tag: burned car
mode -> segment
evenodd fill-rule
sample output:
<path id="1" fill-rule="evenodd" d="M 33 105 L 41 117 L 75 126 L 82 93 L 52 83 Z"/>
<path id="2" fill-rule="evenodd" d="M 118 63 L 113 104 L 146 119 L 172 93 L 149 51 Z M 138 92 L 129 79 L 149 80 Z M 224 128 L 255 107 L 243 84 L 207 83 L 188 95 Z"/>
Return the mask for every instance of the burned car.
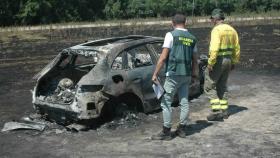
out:
<path id="1" fill-rule="evenodd" d="M 37 81 L 33 91 L 33 104 L 35 109 L 40 113 L 58 122 L 66 124 L 83 120 L 90 120 L 99 117 L 103 114 L 112 114 L 122 105 L 126 105 L 129 109 L 147 113 L 159 109 L 160 105 L 153 91 L 151 78 L 161 51 L 161 47 L 164 39 L 159 37 L 143 36 L 135 36 L 131 36 L 110 38 L 92 41 L 84 43 L 65 49 L 61 52 L 40 72 L 34 77 Z M 196 95 L 201 93 L 201 89 L 203 82 L 203 69 L 206 65 L 207 59 L 203 56 L 199 61 L 201 74 L 200 78 L 197 82 L 193 82 L 190 88 L 190 96 Z M 164 69 L 160 75 L 164 81 Z"/>

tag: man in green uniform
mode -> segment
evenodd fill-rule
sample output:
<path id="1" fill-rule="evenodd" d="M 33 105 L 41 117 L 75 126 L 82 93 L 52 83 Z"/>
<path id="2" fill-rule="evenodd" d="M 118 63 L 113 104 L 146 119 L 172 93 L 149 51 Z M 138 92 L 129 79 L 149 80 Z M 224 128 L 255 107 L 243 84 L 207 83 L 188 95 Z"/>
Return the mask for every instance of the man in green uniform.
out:
<path id="1" fill-rule="evenodd" d="M 161 107 L 163 111 L 163 130 L 159 133 L 151 137 L 156 140 L 171 140 L 172 114 L 172 109 L 171 105 L 174 96 L 177 91 L 179 99 L 181 109 L 180 118 L 180 123 L 176 131 L 177 135 L 184 138 L 186 135 L 184 130 L 187 123 L 187 119 L 189 110 L 188 99 L 188 95 L 189 85 L 191 81 L 191 76 L 196 77 L 198 76 L 197 50 L 196 45 L 196 38 L 190 33 L 185 28 L 186 17 L 181 14 L 176 14 L 172 19 L 174 30 L 166 34 L 161 55 L 159 59 L 155 70 L 152 79 L 153 82 L 158 82 L 157 76 L 164 64 L 165 64 L 166 68 L 166 77 L 164 85 L 165 93 L 161 101 Z"/>
<path id="2" fill-rule="evenodd" d="M 220 9 L 213 9 L 211 17 L 211 22 L 215 25 L 211 32 L 211 38 L 209 52 L 208 66 L 205 73 L 205 78 L 204 89 L 205 93 L 209 96 L 211 108 L 214 113 L 213 113 L 206 118 L 211 121 L 216 119 L 217 117 L 222 115 L 215 115 L 221 112 L 227 116 L 228 103 L 227 90 L 227 82 L 230 71 L 234 69 L 234 65 L 239 62 L 240 54 L 240 48 L 238 35 L 236 31 L 233 27 L 229 25 L 224 23 L 224 19 L 225 19 L 223 11 Z"/>

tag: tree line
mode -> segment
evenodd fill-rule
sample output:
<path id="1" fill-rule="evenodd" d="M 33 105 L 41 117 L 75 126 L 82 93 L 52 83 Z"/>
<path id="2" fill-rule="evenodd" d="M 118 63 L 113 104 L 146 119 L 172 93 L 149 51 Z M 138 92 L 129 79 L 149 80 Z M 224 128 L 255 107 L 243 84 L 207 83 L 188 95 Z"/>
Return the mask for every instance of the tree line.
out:
<path id="1" fill-rule="evenodd" d="M 0 26 L 21 25 L 47 24 L 52 23 L 89 21 L 117 19 L 144 18 L 151 17 L 166 17 L 171 16 L 176 12 L 181 12 L 189 16 L 203 16 L 210 15 L 212 10 L 217 7 L 223 9 L 227 15 L 234 13 L 243 13 L 250 12 L 261 13 L 274 10 L 279 11 L 280 9 L 280 0 L 1 0 L 0 9 Z"/>

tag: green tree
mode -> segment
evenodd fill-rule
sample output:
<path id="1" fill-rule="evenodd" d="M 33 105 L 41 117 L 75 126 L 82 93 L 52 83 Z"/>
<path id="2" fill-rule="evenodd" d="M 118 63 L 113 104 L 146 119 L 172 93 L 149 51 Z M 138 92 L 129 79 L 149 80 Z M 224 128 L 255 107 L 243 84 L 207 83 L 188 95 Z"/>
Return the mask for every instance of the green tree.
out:
<path id="1" fill-rule="evenodd" d="M 271 0 L 271 9 L 274 10 L 278 10 L 279 12 L 280 8 L 280 0 Z"/>
<path id="2" fill-rule="evenodd" d="M 201 11 L 201 15 L 210 15 L 213 9 L 216 8 L 216 1 L 210 0 L 199 0 L 198 4 L 199 3 L 201 7 L 200 13 Z"/>
<path id="3" fill-rule="evenodd" d="M 27 0 L 1 0 L 0 9 L 0 26 L 4 26 L 16 24 L 17 23 L 17 19 L 15 15 L 19 13 L 18 12 L 25 2 Z"/>
<path id="4" fill-rule="evenodd" d="M 117 19 L 127 17 L 127 12 L 126 14 L 127 6 L 127 1 L 125 0 L 108 0 L 103 11 L 105 15 L 107 18 L 108 19 Z"/>
<path id="5" fill-rule="evenodd" d="M 225 13 L 230 14 L 233 12 L 239 13 L 250 12 L 255 12 L 260 13 L 272 10 L 280 11 L 280 0 L 78 0 L 22 0 L 1 0 L 0 11 L 0 26 L 4 26 L 18 24 L 39 24 L 74 21 L 93 21 L 97 19 L 123 19 L 139 17 L 164 17 L 173 15 L 175 12 L 180 11 L 184 13 L 188 16 L 193 15 L 210 15 L 212 10 L 217 7 L 223 9 Z M 193 1 L 195 5 L 193 7 Z"/>
<path id="6" fill-rule="evenodd" d="M 148 14 L 145 13 L 147 12 L 146 3 L 144 0 L 129 0 L 128 2 L 127 11 L 128 17 L 144 17 Z"/>
<path id="7" fill-rule="evenodd" d="M 46 23 L 51 22 L 51 17 L 45 15 L 51 14 L 51 9 L 52 7 L 50 2 L 46 0 L 28 0 L 22 8 L 17 16 L 20 19 L 21 23 L 27 24 L 40 23 Z"/>
<path id="8" fill-rule="evenodd" d="M 219 2 L 219 6 L 218 4 L 219 8 L 221 8 L 226 14 L 230 15 L 230 13 L 234 11 L 234 6 L 232 2 L 229 1 L 231 0 L 220 0 Z"/>

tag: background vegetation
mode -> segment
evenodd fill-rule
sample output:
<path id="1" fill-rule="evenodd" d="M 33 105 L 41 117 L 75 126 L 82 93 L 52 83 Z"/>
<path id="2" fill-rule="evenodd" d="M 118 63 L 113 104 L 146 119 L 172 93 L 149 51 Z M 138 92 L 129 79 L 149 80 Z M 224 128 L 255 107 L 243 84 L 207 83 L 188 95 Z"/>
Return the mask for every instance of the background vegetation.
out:
<path id="1" fill-rule="evenodd" d="M 221 8 L 229 15 L 233 13 L 243 14 L 244 13 L 262 13 L 272 11 L 274 10 L 278 12 L 280 9 L 280 0 L 1 0 L 0 7 L 0 26 L 21 25 L 47 24 L 52 23 L 86 21 L 93 21 L 101 19 L 126 19 L 135 18 L 158 17 L 165 17 L 170 16 L 176 12 L 182 12 L 187 15 L 196 16 L 202 16 L 209 15 L 213 9 L 217 7 Z"/>

